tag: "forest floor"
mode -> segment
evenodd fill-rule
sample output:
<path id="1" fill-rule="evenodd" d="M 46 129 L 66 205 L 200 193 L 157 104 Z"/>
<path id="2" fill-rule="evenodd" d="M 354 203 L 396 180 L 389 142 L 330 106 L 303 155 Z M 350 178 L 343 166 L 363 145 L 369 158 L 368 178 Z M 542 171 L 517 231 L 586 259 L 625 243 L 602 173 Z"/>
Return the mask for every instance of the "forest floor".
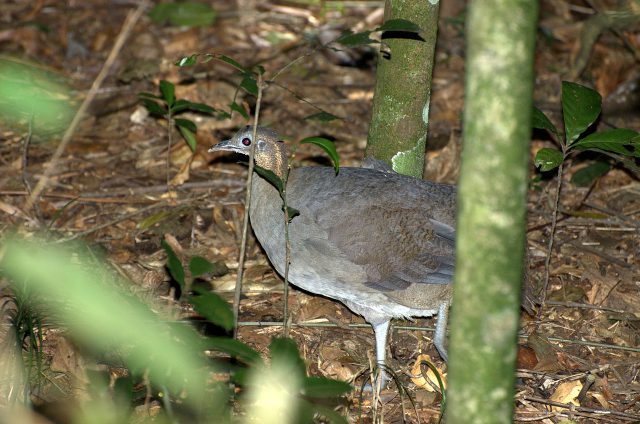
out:
<path id="1" fill-rule="evenodd" d="M 239 78 L 235 69 L 217 60 L 186 69 L 174 66 L 177 59 L 195 53 L 221 53 L 244 65 L 261 64 L 269 76 L 287 67 L 264 93 L 260 120 L 293 142 L 316 134 L 335 140 L 342 166 L 358 166 L 363 155 L 373 95 L 377 46 L 365 46 L 337 52 L 325 48 L 312 52 L 318 41 L 335 39 L 342 31 L 372 29 L 382 23 L 382 2 L 323 2 L 323 6 L 276 1 L 209 2 L 218 13 L 214 24 L 196 29 L 157 24 L 145 15 L 137 22 L 53 172 L 34 209 L 23 209 L 27 198 L 48 165 L 57 144 L 34 138 L 25 150 L 25 130 L 0 125 L 0 232 L 21 226 L 24 233 L 46 226 L 62 236 L 75 236 L 101 248 L 109 263 L 126 275 L 144 298 L 167 299 L 172 291 L 161 240 L 172 236 L 187 254 L 224 262 L 230 271 L 210 282 L 215 291 L 231 302 L 236 279 L 242 223 L 246 167 L 233 156 L 206 152 L 211 145 L 232 135 L 247 120 L 237 113 L 227 120 L 200 114 L 185 114 L 198 124 L 197 147 L 194 155 L 177 133 L 168 153 L 166 121 L 148 117 L 137 93 L 157 92 L 160 79 L 175 83 L 177 97 L 227 110 L 232 100 L 252 112 L 256 99 L 237 89 Z M 522 314 L 516 401 L 516 421 L 552 423 L 569 417 L 578 422 L 640 422 L 640 183 L 635 175 L 619 165 L 584 187 L 571 182 L 573 174 L 600 159 L 594 155 L 579 155 L 566 164 L 559 204 L 559 220 L 549 266 L 550 278 L 546 299 L 537 316 Z M 536 54 L 534 102 L 561 128 L 561 81 L 572 80 L 598 89 L 605 102 L 598 128 L 622 127 L 640 131 L 639 71 L 640 32 L 637 25 L 605 31 L 595 44 L 581 53 L 586 41 L 583 30 L 597 12 L 587 0 L 569 3 L 544 0 L 541 5 Z M 76 99 L 84 97 L 102 68 L 135 1 L 5 1 L 0 12 L 0 63 L 31 62 L 74 87 Z M 348 326 L 365 322 L 339 303 L 291 288 L 288 295 L 293 337 L 297 343 L 311 374 L 363 383 L 373 350 L 373 333 L 368 327 Z M 442 4 L 432 95 L 425 178 L 455 184 L 459 168 L 465 68 L 464 1 L 454 0 Z M 414 402 L 413 407 L 392 384 L 382 391 L 385 422 L 437 422 L 441 395 L 416 385 L 409 375 L 417 358 L 427 353 L 441 371 L 447 370 L 432 344 L 433 319 L 420 319 L 413 322 L 396 321 L 390 337 L 390 365 Z M 283 297 L 282 280 L 275 274 L 254 238 L 249 241 L 238 338 L 263 353 L 272 337 L 281 334 L 282 312 Z M 528 243 L 531 282 L 539 286 L 544 278 L 557 176 L 539 173 L 532 165 L 528 205 Z M 75 354 L 55 328 L 49 328 L 44 339 L 45 364 L 57 377 L 55 387 L 69 395 L 84 362 L 68 359 Z M 372 422 L 371 402 L 354 391 L 343 412 L 351 421 Z M 297 150 L 296 165 L 328 165 L 328 161 L 317 148 L 304 145 Z M 34 403 L 45 404 L 60 395 L 47 385 L 34 394 Z M 552 147 L 552 140 L 537 131 L 531 145 L 531 159 L 541 147 Z M 344 119 L 325 122 L 304 118 L 323 110 Z M 167 195 L 167 174 L 176 188 Z M 594 384 L 579 393 L 591 375 Z M 185 306 L 174 300 L 177 312 Z"/>

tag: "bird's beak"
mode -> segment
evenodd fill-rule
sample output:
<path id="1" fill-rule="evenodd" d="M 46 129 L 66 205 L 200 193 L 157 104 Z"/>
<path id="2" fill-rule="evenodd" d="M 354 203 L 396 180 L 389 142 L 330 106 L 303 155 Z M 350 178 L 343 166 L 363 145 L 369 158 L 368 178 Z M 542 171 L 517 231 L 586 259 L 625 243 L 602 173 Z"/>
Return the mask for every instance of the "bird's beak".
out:
<path id="1" fill-rule="evenodd" d="M 225 140 L 220 142 L 213 146 L 207 151 L 209 152 L 228 151 L 236 152 L 240 152 L 238 148 L 234 145 L 231 139 L 227 140 Z"/>

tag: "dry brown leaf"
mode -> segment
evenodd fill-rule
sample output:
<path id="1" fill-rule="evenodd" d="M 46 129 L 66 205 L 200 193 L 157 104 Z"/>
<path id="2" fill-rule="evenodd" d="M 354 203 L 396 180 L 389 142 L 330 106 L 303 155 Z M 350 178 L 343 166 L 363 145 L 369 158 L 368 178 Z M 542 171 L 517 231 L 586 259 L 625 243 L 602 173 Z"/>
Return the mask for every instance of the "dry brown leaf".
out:
<path id="1" fill-rule="evenodd" d="M 577 398 L 583 386 L 579 379 L 574 381 L 569 381 L 561 383 L 558 385 L 554 393 L 551 395 L 550 400 L 557 402 L 566 404 L 571 403 L 576 406 L 580 406 Z M 552 407 L 552 410 L 557 411 L 563 411 L 566 409 L 559 407 Z"/>
<path id="2" fill-rule="evenodd" d="M 174 186 L 178 186 L 183 184 L 189 180 L 190 174 L 190 169 L 194 156 L 190 155 L 188 159 L 183 163 L 179 172 L 171 178 L 170 185 Z"/>
<path id="3" fill-rule="evenodd" d="M 426 373 L 427 379 L 425 379 L 423 374 L 421 371 L 421 366 L 423 361 L 429 362 L 433 364 L 435 362 L 426 354 L 419 355 L 411 369 L 411 381 L 418 387 L 423 388 L 430 392 L 435 391 L 429 382 L 433 383 L 437 388 L 439 384 L 436 376 L 432 369 L 428 368 Z M 438 369 L 440 375 L 445 389 L 447 386 L 447 382 L 446 378 L 447 374 L 442 372 L 442 370 Z"/>
<path id="4" fill-rule="evenodd" d="M 591 396 L 605 409 L 610 409 L 610 405 L 603 394 L 599 393 L 595 392 L 597 393 L 591 393 Z"/>
<path id="5" fill-rule="evenodd" d="M 583 278 L 588 279 L 592 284 L 591 289 L 586 293 L 588 303 L 595 305 L 601 305 L 607 298 L 613 289 L 616 287 L 620 280 L 618 276 L 611 272 L 603 274 L 598 266 L 598 262 L 592 261 L 581 260 L 581 265 L 584 269 Z"/>
<path id="6" fill-rule="evenodd" d="M 343 349 L 330 345 L 324 344 L 319 347 L 319 352 L 318 359 L 319 365 L 318 367 L 324 376 L 345 381 L 352 381 L 356 376 L 358 371 L 356 366 L 350 364 L 350 359 Z"/>

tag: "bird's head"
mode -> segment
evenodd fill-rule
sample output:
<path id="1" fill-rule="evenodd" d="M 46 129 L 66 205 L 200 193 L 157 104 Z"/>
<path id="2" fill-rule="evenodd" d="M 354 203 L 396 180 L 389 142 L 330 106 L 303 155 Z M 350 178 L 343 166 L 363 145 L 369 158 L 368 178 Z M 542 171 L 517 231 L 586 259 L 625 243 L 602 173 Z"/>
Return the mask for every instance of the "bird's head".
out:
<path id="1" fill-rule="evenodd" d="M 210 148 L 208 152 L 229 151 L 249 156 L 251 148 L 255 145 L 254 156 L 255 164 L 272 172 L 284 180 L 288 169 L 288 157 L 289 151 L 287 146 L 279 137 L 277 133 L 269 128 L 258 126 L 256 129 L 256 141 L 253 140 L 253 126 L 247 125 L 236 132 L 236 134 L 230 139 L 222 141 Z"/>

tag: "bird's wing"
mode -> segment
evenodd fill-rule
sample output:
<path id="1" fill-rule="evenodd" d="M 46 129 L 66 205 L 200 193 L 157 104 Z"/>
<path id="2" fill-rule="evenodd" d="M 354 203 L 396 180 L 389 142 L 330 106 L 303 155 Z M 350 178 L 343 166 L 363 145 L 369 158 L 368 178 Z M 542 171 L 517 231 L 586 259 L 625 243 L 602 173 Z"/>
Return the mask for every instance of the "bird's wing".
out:
<path id="1" fill-rule="evenodd" d="M 387 205 L 373 205 L 359 211 L 360 218 L 354 224 L 353 220 L 342 219 L 329 211 L 318 214 L 318 222 L 328 233 L 328 243 L 335 246 L 352 262 L 364 267 L 367 277 L 366 285 L 383 291 L 404 290 L 412 284 L 447 284 L 451 282 L 454 268 L 455 248 L 455 229 L 444 223 L 429 217 L 428 211 L 418 208 L 410 208 Z"/>

